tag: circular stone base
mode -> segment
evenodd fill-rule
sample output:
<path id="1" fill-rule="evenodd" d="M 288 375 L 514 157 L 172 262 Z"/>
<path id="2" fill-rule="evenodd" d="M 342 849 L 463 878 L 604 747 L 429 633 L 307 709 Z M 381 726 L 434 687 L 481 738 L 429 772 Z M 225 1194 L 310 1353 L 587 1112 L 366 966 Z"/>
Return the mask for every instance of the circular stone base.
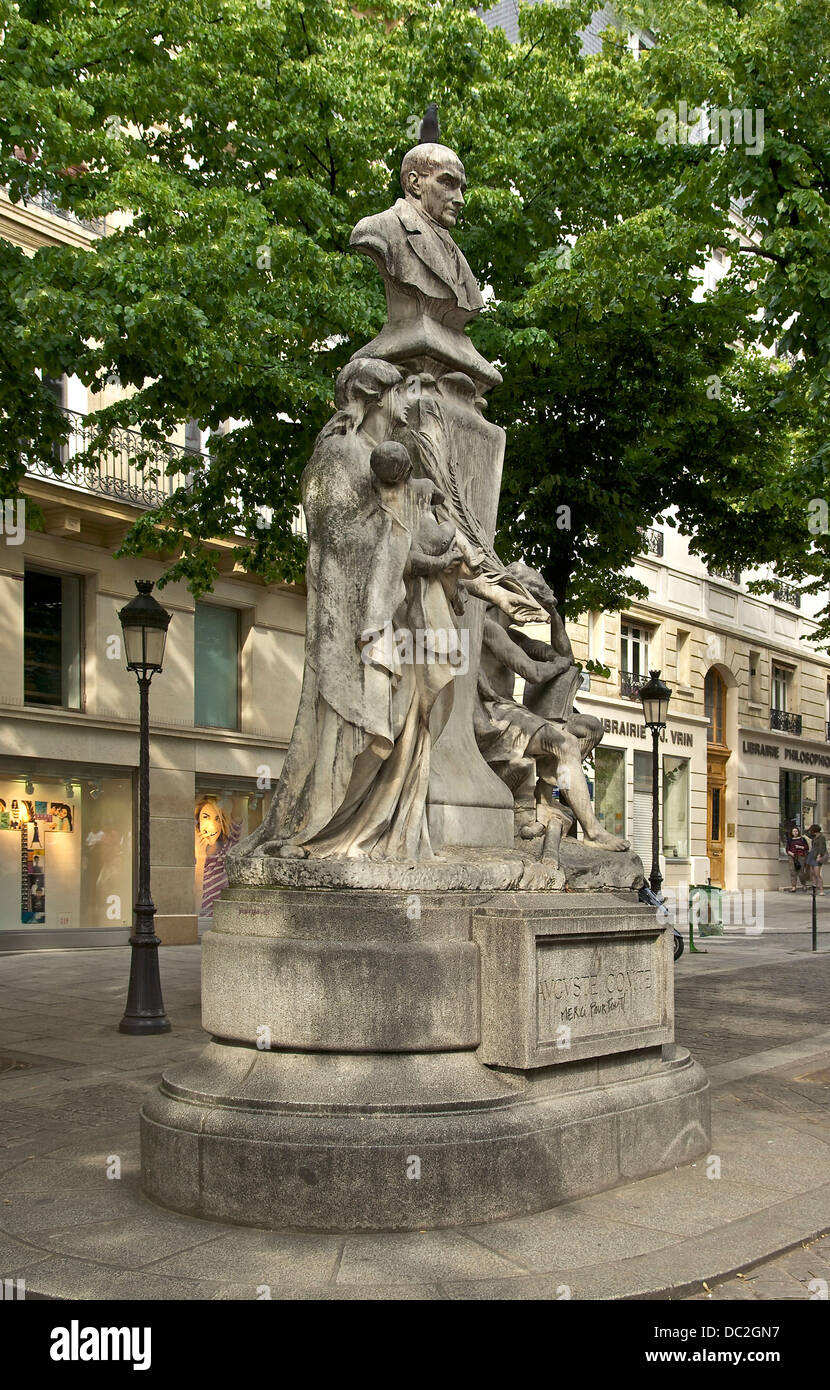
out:
<path id="1" fill-rule="evenodd" d="M 165 1074 L 160 1090 L 144 1105 L 141 1122 L 143 1186 L 148 1198 L 189 1215 L 263 1227 L 341 1231 L 425 1229 L 493 1220 L 541 1211 L 560 1202 L 689 1161 L 707 1151 L 709 1143 L 709 1090 L 704 1071 L 677 1046 L 606 1059 L 599 1073 L 594 1063 L 544 1069 L 530 1077 L 483 1067 L 472 1052 L 370 1056 L 257 1051 L 251 1047 L 212 1043 L 198 1060 Z"/>

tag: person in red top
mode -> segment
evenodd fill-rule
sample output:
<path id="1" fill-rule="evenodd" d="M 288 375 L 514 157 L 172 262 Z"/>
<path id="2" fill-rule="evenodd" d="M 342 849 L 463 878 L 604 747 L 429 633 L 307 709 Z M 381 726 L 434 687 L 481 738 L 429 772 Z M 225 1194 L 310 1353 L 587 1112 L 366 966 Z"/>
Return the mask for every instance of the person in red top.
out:
<path id="1" fill-rule="evenodd" d="M 797 825 L 793 824 L 789 829 L 786 848 L 790 870 L 791 882 L 791 891 L 795 892 L 800 879 L 801 872 L 804 868 L 810 847 L 806 838 L 801 834 Z"/>

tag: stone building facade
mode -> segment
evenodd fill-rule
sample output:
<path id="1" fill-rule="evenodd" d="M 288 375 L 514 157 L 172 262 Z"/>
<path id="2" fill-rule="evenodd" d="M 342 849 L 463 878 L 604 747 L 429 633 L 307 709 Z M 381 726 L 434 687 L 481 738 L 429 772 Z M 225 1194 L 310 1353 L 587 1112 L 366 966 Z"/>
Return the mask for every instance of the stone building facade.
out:
<path id="1" fill-rule="evenodd" d="M 758 571 L 728 576 L 709 573 L 674 529 L 668 527 L 647 533 L 647 550 L 635 564 L 635 573 L 648 589 L 648 597 L 621 614 L 588 614 L 569 626 L 577 660 L 596 659 L 612 670 L 609 680 L 593 677 L 578 698 L 579 707 L 603 719 L 606 731 L 594 768 L 595 799 L 608 827 L 632 838 L 648 869 L 651 858 L 651 735 L 644 729 L 638 689 L 651 668 L 659 669 L 673 691 L 665 740 L 661 744 L 661 830 L 666 884 L 711 883 L 728 888 L 773 890 L 790 885 L 783 844 L 791 820 L 803 827 L 830 821 L 830 745 L 828 741 L 830 658 L 812 644 L 817 601 L 783 584 L 769 597 L 749 592 L 747 582 L 768 576 Z"/>

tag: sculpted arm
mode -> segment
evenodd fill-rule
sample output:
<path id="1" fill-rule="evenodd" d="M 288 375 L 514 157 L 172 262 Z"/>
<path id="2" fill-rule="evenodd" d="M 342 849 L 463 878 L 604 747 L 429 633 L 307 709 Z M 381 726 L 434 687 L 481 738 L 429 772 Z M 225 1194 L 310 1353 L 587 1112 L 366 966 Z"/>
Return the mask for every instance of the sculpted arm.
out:
<path id="1" fill-rule="evenodd" d="M 551 669 L 552 663 L 544 660 L 537 660 L 530 657 L 505 629 L 491 619 L 485 619 L 484 628 L 484 641 L 490 651 L 503 665 L 528 681 L 536 683 L 549 678 L 561 669 L 561 660 L 556 661 L 556 669 Z"/>

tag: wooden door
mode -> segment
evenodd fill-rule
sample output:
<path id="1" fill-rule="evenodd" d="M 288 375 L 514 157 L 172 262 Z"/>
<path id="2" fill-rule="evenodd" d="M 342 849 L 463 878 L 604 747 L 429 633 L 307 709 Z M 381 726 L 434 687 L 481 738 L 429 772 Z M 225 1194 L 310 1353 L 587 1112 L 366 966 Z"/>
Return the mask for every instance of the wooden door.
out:
<path id="1" fill-rule="evenodd" d="M 710 746 L 707 759 L 707 852 L 710 863 L 710 879 L 713 886 L 725 887 L 724 864 L 726 821 L 726 764 L 730 755 L 729 752 L 715 752 Z"/>

